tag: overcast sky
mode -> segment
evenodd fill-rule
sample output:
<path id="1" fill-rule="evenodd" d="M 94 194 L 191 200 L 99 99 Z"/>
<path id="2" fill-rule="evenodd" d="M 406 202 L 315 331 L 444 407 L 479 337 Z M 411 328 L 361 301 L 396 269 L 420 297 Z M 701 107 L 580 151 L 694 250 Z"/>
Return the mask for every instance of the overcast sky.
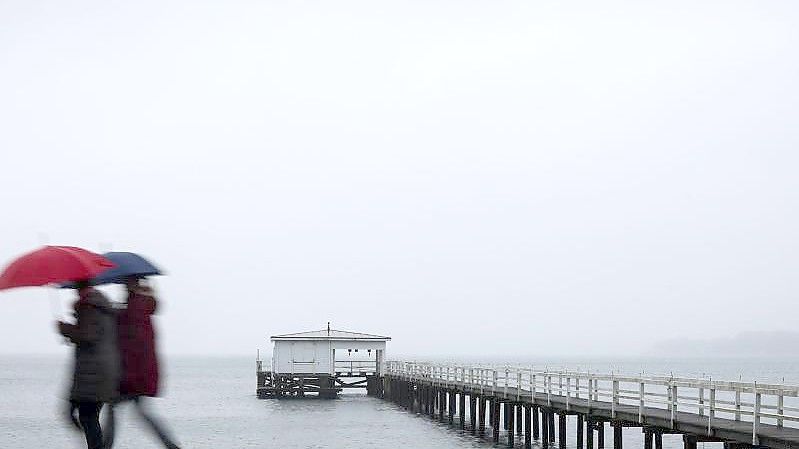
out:
<path id="1" fill-rule="evenodd" d="M 0 5 L 0 263 L 43 242 L 140 252 L 170 271 L 158 284 L 163 303 L 159 327 L 167 353 L 249 353 L 268 348 L 271 334 L 332 327 L 393 336 L 388 351 L 403 354 L 628 354 L 644 351 L 660 340 L 713 338 L 743 331 L 795 329 L 797 323 L 799 198 L 799 4 L 794 1 L 373 1 L 189 1 L 83 2 L 3 0 Z M 64 349 L 53 329 L 54 311 L 45 288 L 0 292 L 0 352 L 47 353 Z M 67 317 L 69 293 L 60 291 L 61 314 Z"/>

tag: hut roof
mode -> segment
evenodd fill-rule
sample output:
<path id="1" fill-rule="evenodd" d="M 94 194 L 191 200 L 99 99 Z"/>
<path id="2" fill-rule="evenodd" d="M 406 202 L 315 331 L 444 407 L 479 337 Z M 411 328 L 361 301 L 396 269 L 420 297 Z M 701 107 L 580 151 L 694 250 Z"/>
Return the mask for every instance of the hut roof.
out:
<path id="1" fill-rule="evenodd" d="M 323 330 L 275 335 L 271 336 L 271 341 L 324 340 L 351 341 L 387 341 L 391 339 L 390 337 L 371 334 L 362 333 L 330 329 L 321 329 Z"/>

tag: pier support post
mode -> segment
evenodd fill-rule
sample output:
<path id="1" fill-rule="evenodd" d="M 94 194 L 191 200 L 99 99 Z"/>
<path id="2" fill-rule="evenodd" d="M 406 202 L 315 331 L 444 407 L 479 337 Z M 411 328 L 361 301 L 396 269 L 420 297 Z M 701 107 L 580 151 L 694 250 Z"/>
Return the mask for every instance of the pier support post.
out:
<path id="1" fill-rule="evenodd" d="M 477 401 L 475 395 L 471 394 L 469 396 L 469 408 L 470 426 L 472 433 L 476 432 L 477 428 Z"/>
<path id="2" fill-rule="evenodd" d="M 697 438 L 690 435 L 685 434 L 683 435 L 684 449 L 697 449 Z"/>
<path id="3" fill-rule="evenodd" d="M 604 432 L 605 424 L 603 421 L 599 421 L 596 423 L 597 427 L 596 426 L 597 434 L 597 449 L 604 449 Z"/>
<path id="4" fill-rule="evenodd" d="M 508 425 L 507 434 L 508 447 L 514 447 L 514 426 L 515 422 L 514 418 L 515 406 L 513 403 L 506 403 L 506 412 L 508 416 L 507 421 Z"/>
<path id="5" fill-rule="evenodd" d="M 553 445 L 556 441 L 555 434 L 556 430 L 555 423 L 555 415 L 554 411 L 549 411 L 548 413 L 549 425 L 549 440 Z"/>
<path id="6" fill-rule="evenodd" d="M 524 449 L 531 449 L 532 445 L 531 422 L 531 405 L 527 404 L 523 406 L 524 412 L 524 426 L 525 424 L 524 433 Z"/>
<path id="7" fill-rule="evenodd" d="M 538 406 L 532 405 L 532 423 L 533 439 L 538 440 L 540 436 L 539 429 L 539 410 Z"/>
<path id="8" fill-rule="evenodd" d="M 454 424 L 454 418 L 456 402 L 455 399 L 455 392 L 451 389 L 448 393 L 448 420 L 450 424 Z"/>
<path id="9" fill-rule="evenodd" d="M 465 430 L 466 422 L 466 409 L 465 404 L 466 404 L 464 391 L 459 392 L 459 410 L 458 410 L 460 421 L 459 419 L 460 428 Z"/>
<path id="10" fill-rule="evenodd" d="M 620 422 L 613 422 L 614 439 L 613 444 L 614 449 L 622 449 L 623 444 L 622 437 L 623 432 L 623 428 Z"/>
<path id="11" fill-rule="evenodd" d="M 484 433 L 485 427 L 485 398 L 479 395 L 477 398 L 476 410 L 477 416 L 477 429 L 480 434 Z"/>
<path id="12" fill-rule="evenodd" d="M 655 439 L 655 449 L 663 449 L 662 432 L 658 431 L 655 431 L 654 435 Z"/>
<path id="13" fill-rule="evenodd" d="M 445 390 L 441 389 L 440 391 L 439 389 L 439 418 L 442 422 L 445 418 L 445 415 L 447 406 L 446 401 L 446 395 L 447 395 Z"/>
<path id="14" fill-rule="evenodd" d="M 560 449 L 566 449 L 567 422 L 567 415 L 562 412 L 559 416 L 559 432 L 558 441 Z"/>
<path id="15" fill-rule="evenodd" d="M 516 428 L 518 433 L 521 433 L 523 428 L 523 409 L 520 402 L 515 407 L 516 424 L 515 428 Z"/>
<path id="16" fill-rule="evenodd" d="M 644 428 L 643 430 L 644 438 L 644 449 L 653 449 L 653 434 L 652 430 L 648 428 Z"/>
<path id="17" fill-rule="evenodd" d="M 494 416 L 494 424 L 492 428 L 493 432 L 493 439 L 495 443 L 499 442 L 500 429 L 499 422 L 500 408 L 500 404 L 498 400 L 494 397 L 492 404 L 492 408 Z"/>
<path id="18" fill-rule="evenodd" d="M 503 406 L 503 415 L 502 419 L 503 423 L 503 429 L 508 431 L 509 427 L 509 423 L 512 419 L 512 410 L 509 403 L 504 401 Z"/>
<path id="19" fill-rule="evenodd" d="M 594 424 L 593 420 L 588 416 L 586 424 L 586 449 L 593 449 L 594 445 Z"/>
<path id="20" fill-rule="evenodd" d="M 541 429 L 542 433 L 541 444 L 542 449 L 548 449 L 550 444 L 549 421 L 549 412 L 545 409 L 541 409 Z"/>
<path id="21" fill-rule="evenodd" d="M 584 419 L 582 414 L 578 414 L 576 418 L 576 431 L 577 429 L 576 436 L 576 443 L 577 449 L 583 449 L 584 445 L 583 446 L 584 426 Z"/>

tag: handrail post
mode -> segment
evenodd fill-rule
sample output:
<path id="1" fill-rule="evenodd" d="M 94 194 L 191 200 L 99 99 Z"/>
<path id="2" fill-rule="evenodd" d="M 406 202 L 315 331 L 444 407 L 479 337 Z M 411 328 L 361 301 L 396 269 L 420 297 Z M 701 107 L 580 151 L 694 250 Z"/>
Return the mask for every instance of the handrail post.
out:
<path id="1" fill-rule="evenodd" d="M 517 401 L 520 401 L 521 397 L 522 387 L 522 374 L 521 370 L 517 370 Z"/>
<path id="2" fill-rule="evenodd" d="M 498 379 L 497 371 L 495 370 L 493 370 L 493 376 L 492 393 L 495 394 L 496 394 Z"/>
<path id="3" fill-rule="evenodd" d="M 740 421 L 741 419 L 741 395 L 740 386 L 736 384 L 735 399 L 735 421 Z"/>
<path id="4" fill-rule="evenodd" d="M 592 407 L 593 389 L 592 391 L 594 381 L 591 376 L 589 373 L 588 378 L 588 409 L 590 413 Z"/>
<path id="5" fill-rule="evenodd" d="M 678 401 L 678 395 L 677 386 L 672 383 L 671 389 L 672 391 L 671 396 L 672 400 L 671 415 L 670 417 L 671 421 L 671 428 L 674 429 L 675 427 L 675 417 L 677 410 L 679 402 Z"/>
<path id="6" fill-rule="evenodd" d="M 619 381 L 615 379 L 615 374 L 612 378 L 612 390 L 611 413 L 611 417 L 615 419 L 616 417 L 616 410 L 618 402 L 619 385 Z"/>
<path id="7" fill-rule="evenodd" d="M 710 407 L 708 417 L 708 436 L 712 436 L 712 422 L 715 417 L 715 403 L 716 389 L 711 378 L 710 389 Z"/>
<path id="8" fill-rule="evenodd" d="M 509 369 L 506 368 L 505 371 L 504 380 L 503 395 L 506 399 L 508 396 L 508 383 L 509 373 Z"/>
<path id="9" fill-rule="evenodd" d="M 570 393 L 571 395 L 570 386 L 570 377 L 566 376 L 566 410 L 570 412 Z"/>
<path id="10" fill-rule="evenodd" d="M 778 416 L 777 421 L 777 427 L 783 427 L 784 405 L 784 397 L 782 389 L 781 389 L 777 399 L 777 412 Z"/>
<path id="11" fill-rule="evenodd" d="M 645 382 L 641 379 L 639 386 L 639 405 L 638 422 L 643 424 L 643 419 L 645 403 Z"/>
<path id="12" fill-rule="evenodd" d="M 551 406 L 552 383 L 551 375 L 547 370 L 546 380 L 547 394 L 547 406 Z"/>
<path id="13" fill-rule="evenodd" d="M 580 399 L 580 380 L 579 373 L 575 378 L 575 399 Z"/>
<path id="14" fill-rule="evenodd" d="M 698 410 L 699 416 L 704 416 L 704 387 L 700 386 L 698 390 Z"/>
<path id="15" fill-rule="evenodd" d="M 758 430 L 760 422 L 761 396 L 757 389 L 757 382 L 754 382 L 753 391 L 754 389 L 755 398 L 753 414 L 753 426 L 752 445 L 759 446 Z"/>
<path id="16" fill-rule="evenodd" d="M 531 401 L 534 405 L 535 403 L 536 387 L 536 375 L 532 369 L 531 367 L 530 381 L 531 385 Z"/>

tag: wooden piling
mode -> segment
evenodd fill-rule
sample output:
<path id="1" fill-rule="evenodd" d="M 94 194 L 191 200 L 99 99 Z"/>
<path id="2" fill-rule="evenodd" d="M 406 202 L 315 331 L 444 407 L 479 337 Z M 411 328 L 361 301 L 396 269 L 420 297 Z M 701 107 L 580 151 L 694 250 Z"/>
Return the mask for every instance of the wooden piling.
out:
<path id="1" fill-rule="evenodd" d="M 493 439 L 495 443 L 499 443 L 500 428 L 499 423 L 500 407 L 500 403 L 495 397 L 492 402 L 492 407 L 494 418 L 494 424 L 492 428 L 493 432 Z"/>
<path id="2" fill-rule="evenodd" d="M 620 422 L 613 422 L 612 425 L 613 425 L 614 439 L 613 444 L 614 449 L 622 449 L 623 445 L 622 436 L 623 432 L 623 428 Z"/>
<path id="3" fill-rule="evenodd" d="M 513 403 L 506 403 L 506 413 L 508 416 L 507 421 L 508 425 L 507 434 L 508 447 L 514 447 L 514 430 L 515 418 L 514 420 L 515 407 Z"/>
<path id="4" fill-rule="evenodd" d="M 465 429 L 466 423 L 466 419 L 465 394 L 462 390 L 459 394 L 459 411 L 458 409 L 459 417 L 459 423 L 461 429 Z"/>
<path id="5" fill-rule="evenodd" d="M 559 432 L 558 441 L 560 449 L 566 449 L 567 423 L 567 415 L 563 413 L 559 413 Z"/>
<path id="6" fill-rule="evenodd" d="M 685 434 L 683 435 L 684 449 L 697 449 L 697 438 L 693 436 Z"/>
<path id="7" fill-rule="evenodd" d="M 530 449 L 532 446 L 531 418 L 531 412 L 532 406 L 528 404 L 523 406 L 524 412 L 524 445 L 525 449 Z"/>
<path id="8" fill-rule="evenodd" d="M 601 421 L 597 421 L 596 425 L 598 426 L 596 427 L 597 433 L 597 449 L 604 449 L 604 435 L 605 423 Z"/>
<path id="9" fill-rule="evenodd" d="M 514 405 L 514 411 L 516 418 L 516 423 L 515 427 L 519 433 L 522 431 L 523 427 L 523 410 L 521 406 L 521 403 L 518 403 Z"/>
<path id="10" fill-rule="evenodd" d="M 643 430 L 644 440 L 644 449 L 653 449 L 653 434 L 652 430 L 648 428 L 644 428 Z"/>
<path id="11" fill-rule="evenodd" d="M 472 433 L 476 432 L 477 427 L 476 418 L 476 407 L 477 403 L 475 395 L 469 395 L 469 408 L 470 426 Z"/>
<path id="12" fill-rule="evenodd" d="M 555 415 L 554 411 L 550 410 L 548 413 L 549 425 L 549 441 L 554 444 L 556 441 L 555 432 L 556 434 L 555 419 Z"/>
<path id="13" fill-rule="evenodd" d="M 511 412 L 510 405 L 508 402 L 504 402 L 503 407 L 503 420 L 502 418 L 503 425 L 503 429 L 508 431 L 509 427 L 509 421 L 513 420 L 512 419 L 512 415 Z"/>
<path id="14" fill-rule="evenodd" d="M 542 449 L 548 449 L 550 444 L 549 421 L 549 416 L 548 418 L 549 412 L 545 409 L 541 409 L 541 429 L 542 433 L 541 444 Z"/>
<path id="15" fill-rule="evenodd" d="M 593 449 L 594 445 L 594 424 L 593 420 L 588 416 L 586 423 L 586 449 Z"/>
<path id="16" fill-rule="evenodd" d="M 476 413 L 477 413 L 477 429 L 480 434 L 484 433 L 485 427 L 485 398 L 481 396 L 478 396 L 477 399 Z"/>
<path id="17" fill-rule="evenodd" d="M 450 424 L 454 424 L 454 417 L 456 404 L 455 397 L 455 393 L 452 389 L 448 393 L 448 420 Z"/>
<path id="18" fill-rule="evenodd" d="M 582 414 L 578 414 L 576 418 L 576 443 L 577 449 L 583 449 L 584 443 L 583 445 L 584 427 L 584 418 Z"/>
<path id="19" fill-rule="evenodd" d="M 662 434 L 663 433 L 659 431 L 655 431 L 654 434 L 655 445 L 655 449 L 663 449 Z"/>
<path id="20" fill-rule="evenodd" d="M 532 405 L 532 423 L 533 439 L 538 440 L 540 436 L 539 429 L 539 410 L 538 406 Z"/>

